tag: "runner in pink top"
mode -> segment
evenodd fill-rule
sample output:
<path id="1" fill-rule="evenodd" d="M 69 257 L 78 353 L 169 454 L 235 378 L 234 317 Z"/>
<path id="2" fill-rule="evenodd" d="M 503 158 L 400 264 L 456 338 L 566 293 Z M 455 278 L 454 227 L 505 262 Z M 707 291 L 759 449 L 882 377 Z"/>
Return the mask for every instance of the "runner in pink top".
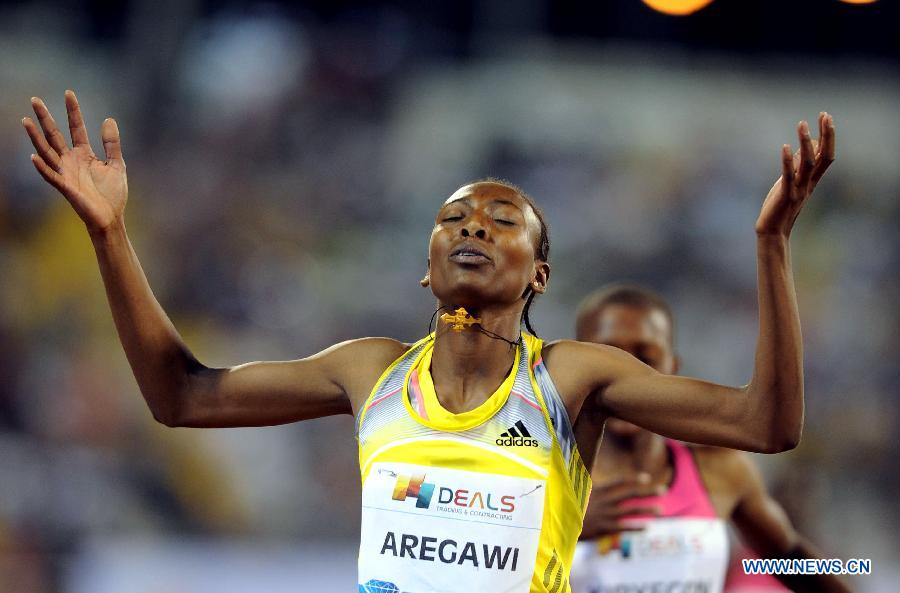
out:
<path id="1" fill-rule="evenodd" d="M 689 591 L 722 592 L 728 559 L 728 542 L 725 522 L 719 518 L 704 486 L 691 450 L 681 442 L 659 438 L 664 481 L 655 487 L 662 492 L 650 496 L 622 501 L 621 508 L 629 510 L 632 526 L 641 525 L 643 530 L 608 534 L 595 541 L 581 541 L 577 549 L 570 580 L 574 593 L 650 591 Z"/>
<path id="2" fill-rule="evenodd" d="M 694 446 L 670 440 L 619 419 L 607 420 L 603 445 L 596 454 L 591 473 L 594 486 L 570 577 L 573 593 L 637 593 L 641 592 L 722 593 L 729 558 L 726 522 L 732 524 L 746 544 L 762 558 L 819 558 L 818 552 L 794 529 L 782 508 L 769 496 L 755 463 L 746 454 L 730 449 Z M 611 345 L 625 350 L 662 373 L 675 374 L 679 363 L 673 347 L 673 326 L 670 308 L 661 297 L 641 287 L 619 286 L 596 292 L 579 307 L 577 339 Z M 794 591 L 824 593 L 850 591 L 837 577 L 828 575 L 782 576 L 778 579 Z M 574 427 L 576 437 L 588 433 L 580 416 Z M 594 451 L 585 451 L 585 460 L 594 458 Z"/>

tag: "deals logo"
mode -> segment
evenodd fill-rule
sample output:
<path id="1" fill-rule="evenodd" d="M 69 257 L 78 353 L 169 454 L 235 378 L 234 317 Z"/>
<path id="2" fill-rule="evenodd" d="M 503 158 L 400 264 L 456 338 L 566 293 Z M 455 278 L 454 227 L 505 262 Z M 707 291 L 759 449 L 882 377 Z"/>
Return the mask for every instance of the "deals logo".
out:
<path id="1" fill-rule="evenodd" d="M 402 501 L 412 497 L 416 498 L 416 508 L 429 508 L 434 491 L 435 485 L 431 483 L 424 482 L 425 474 L 404 475 L 400 474 L 397 477 L 392 497 L 393 500 Z"/>
<path id="2" fill-rule="evenodd" d="M 497 493 L 468 488 L 455 488 L 440 486 L 435 507 L 437 511 L 485 517 L 511 519 L 510 514 L 516 510 L 516 495 L 501 495 Z M 379 472 L 396 479 L 391 497 L 395 501 L 404 501 L 413 497 L 416 501 L 416 509 L 431 509 L 436 487 L 434 483 L 425 482 L 426 473 L 410 474 L 399 474 L 387 469 L 380 469 Z M 519 497 L 523 497 L 539 489 L 542 485 L 538 485 L 532 490 Z"/>
<path id="3" fill-rule="evenodd" d="M 600 555 L 606 555 L 618 549 L 625 560 L 630 557 L 632 553 L 632 542 L 628 537 L 624 537 L 620 532 L 615 534 L 604 536 L 599 539 L 597 543 L 597 548 Z"/>
<path id="4" fill-rule="evenodd" d="M 538 439 L 532 438 L 523 421 L 519 420 L 513 426 L 509 428 L 498 437 L 495 442 L 497 446 L 516 446 L 539 447 Z"/>

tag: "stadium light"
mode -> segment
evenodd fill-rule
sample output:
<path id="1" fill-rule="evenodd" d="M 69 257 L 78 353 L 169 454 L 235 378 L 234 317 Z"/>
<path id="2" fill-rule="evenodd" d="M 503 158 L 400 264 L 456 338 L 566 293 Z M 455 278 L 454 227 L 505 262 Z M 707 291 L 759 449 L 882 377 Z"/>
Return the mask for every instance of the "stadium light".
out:
<path id="1" fill-rule="evenodd" d="M 703 8 L 714 0 L 641 0 L 647 5 L 655 10 L 669 15 L 680 16 L 691 14 Z"/>

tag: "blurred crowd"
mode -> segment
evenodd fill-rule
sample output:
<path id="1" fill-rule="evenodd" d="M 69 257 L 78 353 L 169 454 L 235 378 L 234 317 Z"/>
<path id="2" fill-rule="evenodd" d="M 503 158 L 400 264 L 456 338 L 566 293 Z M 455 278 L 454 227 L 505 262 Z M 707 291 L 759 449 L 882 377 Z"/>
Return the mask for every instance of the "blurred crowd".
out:
<path id="1" fill-rule="evenodd" d="M 897 459 L 900 235 L 900 127 L 897 71 L 876 62 L 741 60 L 626 45 L 502 38 L 465 52 L 395 9 L 352 13 L 324 22 L 270 8 L 195 15 L 193 3 L 165 3 L 161 17 L 135 11 L 114 33 L 73 18 L 51 18 L 45 5 L 0 6 L 0 441 L 0 591 L 74 591 L 68 580 L 89 542 L 112 538 L 188 541 L 324 542 L 353 552 L 358 532 L 358 478 L 352 417 L 332 418 L 281 427 L 219 430 L 168 429 L 152 421 L 116 338 L 89 238 L 64 199 L 43 183 L 27 159 L 31 148 L 20 125 L 32 95 L 42 96 L 61 123 L 63 89 L 76 89 L 98 152 L 99 123 L 109 114 L 118 119 L 130 178 L 126 227 L 156 295 L 199 360 L 210 366 L 304 357 L 340 340 L 378 334 L 411 341 L 426 333 L 434 298 L 417 283 L 425 269 L 429 229 L 441 201 L 466 181 L 489 175 L 507 178 L 533 195 L 551 224 L 551 288 L 531 309 L 541 338 L 571 338 L 578 300 L 603 283 L 631 279 L 669 298 L 676 316 L 676 342 L 686 374 L 739 385 L 749 381 L 756 335 L 755 248 L 753 226 L 763 197 L 779 173 L 779 147 L 796 139 L 795 124 L 828 109 L 838 124 L 838 159 L 806 208 L 791 243 L 804 334 L 808 404 L 802 444 L 793 452 L 757 459 L 797 525 L 832 558 L 871 558 L 879 575 L 900 575 Z M 873 577 L 858 581 L 859 591 L 878 591 Z"/>

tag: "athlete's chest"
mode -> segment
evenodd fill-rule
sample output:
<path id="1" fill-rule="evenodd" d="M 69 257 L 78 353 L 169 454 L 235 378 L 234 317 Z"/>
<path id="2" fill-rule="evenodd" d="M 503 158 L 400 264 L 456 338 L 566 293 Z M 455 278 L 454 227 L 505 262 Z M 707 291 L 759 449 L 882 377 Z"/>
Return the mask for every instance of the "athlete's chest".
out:
<path id="1" fill-rule="evenodd" d="M 503 379 L 486 377 L 484 381 L 463 379 L 451 380 L 432 375 L 433 344 L 425 342 L 387 371 L 359 420 L 357 435 L 359 441 L 361 466 L 365 479 L 367 462 L 396 449 L 398 455 L 410 455 L 406 459 L 422 459 L 434 465 L 463 470 L 474 470 L 480 467 L 498 465 L 495 461 L 500 459 L 546 469 L 554 443 L 552 428 L 537 387 L 533 367 L 534 352 L 525 344 L 516 349 L 512 367 Z M 466 385 L 473 387 L 477 395 L 479 387 L 494 390 L 486 396 L 481 392 L 473 402 L 465 398 L 455 401 L 461 409 L 454 409 L 438 395 Z"/>
<path id="2" fill-rule="evenodd" d="M 455 415 L 465 414 L 484 406 L 505 380 L 506 375 L 495 378 L 472 381 L 462 381 L 456 378 L 444 379 L 440 373 L 433 372 L 434 397 L 438 405 L 449 413 Z"/>
<path id="3" fill-rule="evenodd" d="M 513 380 L 492 409 L 477 409 L 454 415 L 423 389 L 421 376 L 409 371 L 398 386 L 389 385 L 376 394 L 359 429 L 360 463 L 362 478 L 362 523 L 359 564 L 361 590 L 379 590 L 380 583 L 389 583 L 403 591 L 440 591 L 458 593 L 473 591 L 530 591 L 548 502 L 554 439 L 526 368 L 517 381 Z"/>
<path id="4" fill-rule="evenodd" d="M 358 433 L 361 468 L 364 480 L 371 472 L 370 465 L 377 461 L 396 461 L 412 462 L 423 467 L 437 467 L 461 471 L 497 473 L 507 475 L 545 475 L 549 470 L 554 444 L 554 438 L 539 404 L 532 393 L 514 390 L 496 411 L 482 419 L 461 419 L 452 426 L 446 426 L 429 414 L 429 410 L 414 394 L 407 400 L 399 393 L 382 401 L 374 400 Z"/>

